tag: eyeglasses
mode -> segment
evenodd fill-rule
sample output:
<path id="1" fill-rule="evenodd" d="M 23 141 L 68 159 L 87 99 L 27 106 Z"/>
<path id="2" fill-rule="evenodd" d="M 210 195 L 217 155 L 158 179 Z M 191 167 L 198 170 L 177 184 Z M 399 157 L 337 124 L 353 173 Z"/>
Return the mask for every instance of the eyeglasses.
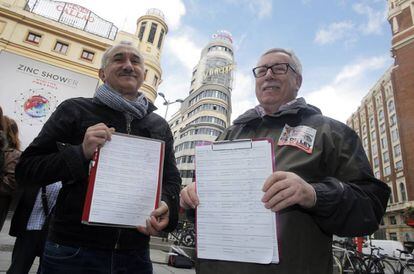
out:
<path id="1" fill-rule="evenodd" d="M 296 73 L 296 70 L 288 63 L 277 63 L 270 66 L 265 66 L 267 65 L 262 66 L 259 66 L 252 69 L 255 78 L 257 78 L 265 76 L 269 68 L 270 70 L 271 68 L 272 73 L 276 75 L 281 75 L 286 74 L 289 68 L 295 73 Z"/>

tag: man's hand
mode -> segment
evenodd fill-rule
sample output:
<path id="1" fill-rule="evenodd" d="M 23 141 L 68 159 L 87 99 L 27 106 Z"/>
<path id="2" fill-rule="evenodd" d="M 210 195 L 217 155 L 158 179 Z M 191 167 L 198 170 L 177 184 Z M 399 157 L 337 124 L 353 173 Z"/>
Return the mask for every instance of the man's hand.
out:
<path id="1" fill-rule="evenodd" d="M 82 146 L 83 152 L 86 159 L 88 160 L 92 159 L 93 155 L 95 151 L 98 147 L 102 147 L 105 143 L 106 141 L 110 141 L 111 139 L 111 135 L 116 131 L 113 127 L 109 128 L 103 123 L 99 123 L 97 124 L 87 128 L 83 141 Z"/>
<path id="2" fill-rule="evenodd" d="M 151 213 L 150 217 L 146 221 L 146 227 L 142 226 L 138 226 L 137 229 L 140 232 L 146 235 L 158 235 L 158 233 L 168 226 L 169 222 L 169 209 L 167 204 L 163 201 L 162 200 L 160 206 Z"/>
<path id="3" fill-rule="evenodd" d="M 275 212 L 296 204 L 297 204 L 305 208 L 310 208 L 314 206 L 316 201 L 316 193 L 314 189 L 310 184 L 306 182 L 300 177 L 294 173 L 289 172 L 277 171 L 268 177 L 265 182 L 262 189 L 265 193 L 261 201 L 265 203 L 265 207 Z"/>
<path id="4" fill-rule="evenodd" d="M 198 195 L 197 195 L 194 182 L 193 182 L 181 190 L 180 195 L 180 206 L 185 209 L 194 208 L 198 206 L 199 202 Z"/>

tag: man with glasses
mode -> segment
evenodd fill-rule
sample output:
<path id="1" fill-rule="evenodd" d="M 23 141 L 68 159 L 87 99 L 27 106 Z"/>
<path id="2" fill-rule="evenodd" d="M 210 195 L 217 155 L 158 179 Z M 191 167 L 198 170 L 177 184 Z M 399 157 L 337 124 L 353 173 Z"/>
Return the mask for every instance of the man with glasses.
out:
<path id="1" fill-rule="evenodd" d="M 197 274 L 223 273 L 254 274 L 269 273 L 285 274 L 308 273 L 317 274 L 332 273 L 332 235 L 347 236 L 359 236 L 372 234 L 378 227 L 385 210 L 390 193 L 388 186 L 374 177 L 360 140 L 354 131 L 342 123 L 322 115 L 319 109 L 306 103 L 303 98 L 297 98 L 297 94 L 302 82 L 302 68 L 299 60 L 292 51 L 281 49 L 271 49 L 263 54 L 253 72 L 256 82 L 256 95 L 259 105 L 243 114 L 234 121 L 234 125 L 227 129 L 218 139 L 227 140 L 265 137 L 274 139 L 275 145 L 275 172 L 267 178 L 262 187 L 263 194 L 262 201 L 265 207 L 277 213 L 277 222 L 280 263 L 270 265 L 199 259 L 197 263 Z M 194 183 L 181 190 L 180 205 L 185 208 L 196 208 L 199 203 Z"/>

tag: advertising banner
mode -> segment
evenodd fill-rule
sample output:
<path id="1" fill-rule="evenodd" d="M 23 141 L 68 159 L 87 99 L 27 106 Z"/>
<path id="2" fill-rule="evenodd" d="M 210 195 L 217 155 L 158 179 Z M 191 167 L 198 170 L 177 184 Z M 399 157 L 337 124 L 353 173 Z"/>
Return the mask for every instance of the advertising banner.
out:
<path id="1" fill-rule="evenodd" d="M 0 51 L 0 104 L 4 114 L 16 120 L 18 126 L 23 149 L 28 146 L 37 135 L 44 124 L 59 104 L 68 98 L 79 97 L 92 97 L 98 84 L 98 78 L 95 78 L 51 65 L 12 53 Z"/>

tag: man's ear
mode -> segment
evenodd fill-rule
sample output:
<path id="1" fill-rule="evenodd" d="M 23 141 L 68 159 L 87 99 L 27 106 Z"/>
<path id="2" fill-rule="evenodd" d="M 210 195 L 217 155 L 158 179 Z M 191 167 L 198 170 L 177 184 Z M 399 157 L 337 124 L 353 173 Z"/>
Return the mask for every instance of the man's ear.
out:
<path id="1" fill-rule="evenodd" d="M 296 74 L 296 90 L 298 91 L 300 89 L 302 82 L 302 76 L 298 74 Z"/>
<path id="2" fill-rule="evenodd" d="M 105 82 L 105 76 L 104 69 L 100 68 L 102 69 L 99 69 L 99 78 L 103 81 L 101 82 Z"/>

